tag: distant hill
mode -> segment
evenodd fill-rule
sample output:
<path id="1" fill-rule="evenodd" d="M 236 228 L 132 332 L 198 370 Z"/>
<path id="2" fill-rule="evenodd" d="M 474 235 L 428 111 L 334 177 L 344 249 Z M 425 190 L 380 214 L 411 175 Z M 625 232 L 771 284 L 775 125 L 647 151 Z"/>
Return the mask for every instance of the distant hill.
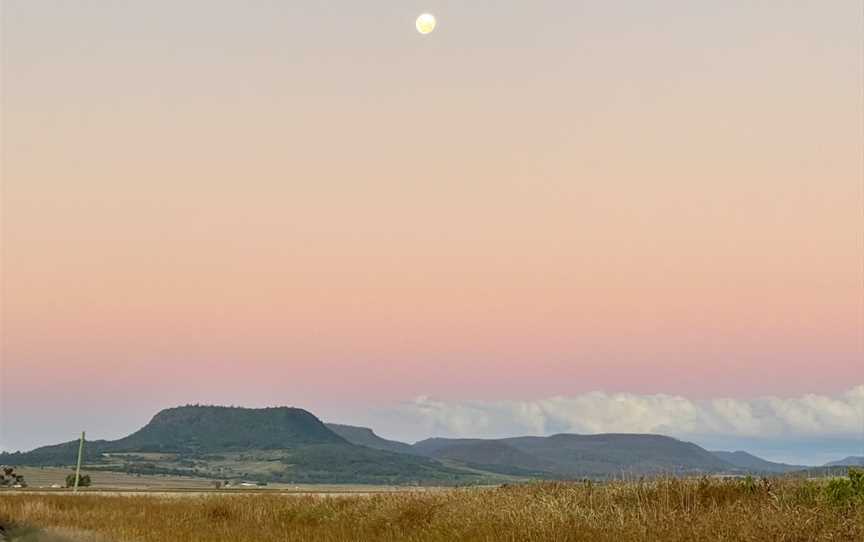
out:
<path id="1" fill-rule="evenodd" d="M 415 450 L 430 457 L 442 459 L 458 458 L 467 463 L 490 466 L 498 465 L 530 470 L 539 470 L 556 477 L 605 477 L 625 475 L 678 474 L 729 471 L 733 466 L 694 444 L 659 435 L 625 434 L 578 435 L 572 434 L 560 434 L 547 437 L 521 437 L 491 440 L 473 439 L 431 439 L 414 444 Z"/>
<path id="2" fill-rule="evenodd" d="M 373 430 L 369 428 L 331 423 L 325 423 L 326 427 L 350 443 L 374 449 L 401 453 L 416 454 L 411 445 L 402 442 L 385 439 L 375 434 Z"/>
<path id="3" fill-rule="evenodd" d="M 418 450 L 424 450 L 433 457 L 443 460 L 458 461 L 468 466 L 505 474 L 527 475 L 537 477 L 548 477 L 555 468 L 555 464 L 544 460 L 522 451 L 503 441 L 497 440 L 473 440 L 469 439 L 450 441 L 446 439 L 435 439 L 445 442 L 437 442 L 443 446 L 432 446 L 427 442 L 425 446 L 421 445 L 416 446 Z"/>
<path id="4" fill-rule="evenodd" d="M 864 456 L 850 456 L 843 459 L 826 463 L 825 466 L 827 467 L 842 466 L 864 466 Z"/>
<path id="5" fill-rule="evenodd" d="M 208 476 L 215 478 L 233 477 L 254 480 L 317 483 L 461 483 L 484 480 L 484 475 L 444 465 L 434 459 L 370 448 L 351 443 L 328 428 L 316 417 L 305 410 L 294 408 L 255 409 L 203 406 L 186 406 L 161 411 L 141 430 L 119 440 L 87 442 L 85 460 L 91 470 L 116 470 L 138 473 Z M 43 447 L 26 453 L 0 454 L 0 464 L 41 466 L 74 464 L 77 452 L 77 441 Z"/>
<path id="6" fill-rule="evenodd" d="M 697 445 L 661 435 L 641 434 L 602 434 L 592 435 L 560 434 L 547 437 L 520 437 L 500 439 L 428 439 L 411 445 L 382 438 L 369 428 L 325 423 L 306 410 L 286 407 L 258 409 L 210 406 L 185 406 L 160 411 L 146 426 L 124 438 L 112 441 L 87 441 L 84 459 L 89 471 L 110 470 L 146 474 L 188 475 L 224 479 L 317 483 L 439 484 L 492 483 L 533 478 L 570 479 L 668 474 L 679 475 L 746 472 L 765 473 L 808 472 L 805 468 L 767 461 L 745 452 L 710 452 Z M 40 466 L 69 466 L 75 463 L 78 442 L 74 441 L 43 447 L 24 453 L 0 454 L 0 464 Z M 853 461 L 862 465 L 862 458 L 848 458 L 829 465 Z"/>
<path id="7" fill-rule="evenodd" d="M 490 440 L 466 438 L 442 438 L 436 437 L 419 441 L 412 445 L 412 449 L 420 455 L 433 456 L 440 450 L 456 445 L 465 445 L 475 443 L 489 442 Z"/>
<path id="8" fill-rule="evenodd" d="M 784 473 L 784 476 L 791 477 L 801 477 L 805 478 L 824 477 L 843 477 L 847 476 L 850 468 L 855 468 L 852 466 L 823 466 L 819 467 L 808 467 L 800 470 Z"/>
<path id="9" fill-rule="evenodd" d="M 744 451 L 737 451 L 733 452 L 723 451 L 712 451 L 711 453 L 720 459 L 744 471 L 756 473 L 787 473 L 808 468 L 800 465 L 793 465 L 768 461 Z"/>

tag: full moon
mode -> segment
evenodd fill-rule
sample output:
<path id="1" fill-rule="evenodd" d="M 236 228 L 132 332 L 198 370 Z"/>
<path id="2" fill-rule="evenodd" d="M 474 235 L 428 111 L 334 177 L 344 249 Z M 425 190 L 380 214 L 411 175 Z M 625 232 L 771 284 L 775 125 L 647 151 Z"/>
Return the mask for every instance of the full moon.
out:
<path id="1" fill-rule="evenodd" d="M 417 18 L 416 23 L 416 27 L 419 33 L 424 34 L 429 34 L 433 32 L 436 26 L 436 19 L 434 15 L 428 13 L 424 13 Z"/>

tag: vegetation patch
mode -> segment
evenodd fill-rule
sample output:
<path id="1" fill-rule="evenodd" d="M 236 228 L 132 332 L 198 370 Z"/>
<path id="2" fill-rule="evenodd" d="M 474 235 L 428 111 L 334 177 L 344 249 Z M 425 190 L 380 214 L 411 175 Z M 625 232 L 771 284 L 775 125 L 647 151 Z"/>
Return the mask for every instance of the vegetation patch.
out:
<path id="1" fill-rule="evenodd" d="M 14 518 L 34 528 L 95 531 L 106 540 L 137 542 L 153 541 L 196 542 L 223 540 L 246 542 L 363 540 L 368 541 L 559 541 L 666 541 L 791 540 L 823 541 L 864 540 L 864 499 L 861 492 L 862 474 L 856 471 L 843 479 L 814 481 L 795 478 L 725 479 L 707 477 L 691 479 L 667 478 L 605 483 L 587 482 L 544 482 L 503 486 L 346 497 L 292 496 L 275 494 L 188 496 L 153 496 L 43 495 L 7 492 L 0 495 L 0 521 Z"/>

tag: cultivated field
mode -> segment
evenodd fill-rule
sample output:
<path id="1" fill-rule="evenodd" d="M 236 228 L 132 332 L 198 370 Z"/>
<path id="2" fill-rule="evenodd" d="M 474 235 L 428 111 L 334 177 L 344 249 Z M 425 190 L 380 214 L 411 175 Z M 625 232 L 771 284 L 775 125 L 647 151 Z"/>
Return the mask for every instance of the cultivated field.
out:
<path id="1" fill-rule="evenodd" d="M 95 489 L 139 490 L 188 489 L 207 489 L 213 487 L 213 481 L 209 479 L 180 476 L 164 476 L 144 475 L 140 476 L 118 472 L 95 471 L 84 468 L 81 475 L 89 475 L 93 481 Z M 64 485 L 66 476 L 74 472 L 74 466 L 65 468 L 53 467 L 17 467 L 16 472 L 23 475 L 31 489 L 47 489 L 54 485 Z"/>
<path id="2" fill-rule="evenodd" d="M 233 541 L 237 542 L 362 540 L 367 541 L 616 541 L 647 540 L 680 541 L 776 540 L 781 541 L 864 541 L 864 494 L 847 479 L 832 482 L 797 480 L 746 481 L 707 479 L 695 480 L 668 479 L 642 482 L 619 482 L 601 485 L 585 483 L 560 484 L 548 483 L 439 491 L 332 497 L 265 494 L 192 496 L 181 498 L 143 496 L 54 495 L 0 492 L 0 520 L 61 535 L 59 540 L 128 542 L 137 541 Z"/>

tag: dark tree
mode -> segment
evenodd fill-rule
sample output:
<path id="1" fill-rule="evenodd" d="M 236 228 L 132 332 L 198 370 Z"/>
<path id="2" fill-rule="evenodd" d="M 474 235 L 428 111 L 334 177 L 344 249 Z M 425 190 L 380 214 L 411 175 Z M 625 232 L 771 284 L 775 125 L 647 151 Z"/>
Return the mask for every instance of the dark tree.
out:
<path id="1" fill-rule="evenodd" d="M 78 487 L 87 487 L 91 486 L 92 482 L 91 477 L 85 474 L 79 477 Z M 66 478 L 66 487 L 69 488 L 74 487 L 75 483 L 75 473 L 69 474 Z"/>

